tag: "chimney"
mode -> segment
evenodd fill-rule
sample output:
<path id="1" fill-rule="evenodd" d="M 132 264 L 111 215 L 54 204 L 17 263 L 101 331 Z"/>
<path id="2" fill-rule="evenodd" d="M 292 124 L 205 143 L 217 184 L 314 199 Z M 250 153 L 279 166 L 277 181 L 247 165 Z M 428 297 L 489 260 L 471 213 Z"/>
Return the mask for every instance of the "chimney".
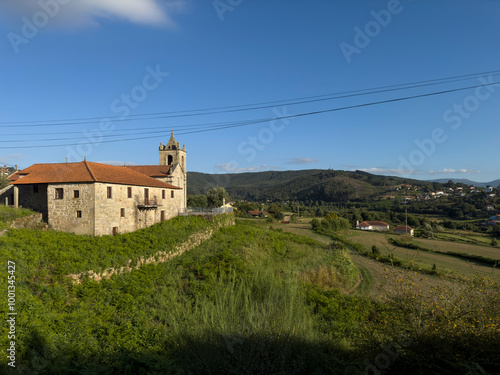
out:
<path id="1" fill-rule="evenodd" d="M 66 157 L 66 163 L 68 163 L 68 157 Z"/>

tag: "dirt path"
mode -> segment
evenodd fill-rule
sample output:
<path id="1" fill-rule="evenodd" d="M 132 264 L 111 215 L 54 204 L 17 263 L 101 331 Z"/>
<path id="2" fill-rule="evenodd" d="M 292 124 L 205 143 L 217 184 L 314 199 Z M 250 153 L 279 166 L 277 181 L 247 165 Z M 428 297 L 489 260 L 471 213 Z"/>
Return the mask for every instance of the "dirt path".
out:
<path id="1" fill-rule="evenodd" d="M 353 293 L 362 292 L 374 297 L 378 297 L 385 294 L 389 291 L 395 291 L 398 287 L 398 282 L 404 274 L 406 278 L 412 278 L 416 282 L 425 290 L 429 290 L 440 283 L 453 283 L 452 281 L 444 280 L 434 276 L 422 274 L 416 274 L 413 272 L 406 271 L 384 264 L 355 252 L 350 251 L 350 255 L 353 262 L 360 272 L 360 279 L 356 285 L 349 292 L 349 294 Z M 311 238 L 323 243 L 329 244 L 332 240 L 329 237 L 315 233 L 311 229 L 310 224 L 305 224 L 299 223 L 297 224 L 274 224 L 273 227 L 281 229 L 284 231 L 293 233 Z M 369 280 L 367 280 L 362 276 L 363 271 L 367 273 L 367 278 L 370 278 L 371 285 L 367 285 Z M 363 288 L 366 284 L 367 288 Z"/>

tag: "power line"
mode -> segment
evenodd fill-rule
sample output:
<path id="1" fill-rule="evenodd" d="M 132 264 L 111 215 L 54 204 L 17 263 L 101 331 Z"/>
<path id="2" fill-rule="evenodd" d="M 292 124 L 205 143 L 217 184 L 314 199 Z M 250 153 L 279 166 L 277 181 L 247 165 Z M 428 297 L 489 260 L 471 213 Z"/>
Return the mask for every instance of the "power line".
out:
<path id="1" fill-rule="evenodd" d="M 182 111 L 129 115 L 125 118 L 122 116 L 109 116 L 80 118 L 61 120 L 30 121 L 20 122 L 0 122 L 0 124 L 10 124 L 8 125 L 0 125 L 0 128 L 25 127 L 62 126 L 87 124 L 105 120 L 115 122 L 121 122 L 142 121 L 158 119 L 200 116 L 262 109 L 271 108 L 277 105 L 298 105 L 316 102 L 340 99 L 352 97 L 376 94 L 430 86 L 462 81 L 483 76 L 487 74 L 494 76 L 500 75 L 500 70 L 493 71 L 429 80 L 410 83 L 385 86 L 369 89 L 354 90 L 331 94 L 320 95 L 308 97 L 250 104 L 231 106 L 199 109 Z"/>
<path id="2" fill-rule="evenodd" d="M 499 82 L 486 83 L 488 84 L 477 85 L 459 88 L 410 96 L 379 101 L 329 109 L 284 116 L 258 120 L 248 120 L 248 122 L 243 121 L 239 124 L 215 127 L 207 129 L 187 131 L 178 133 L 180 135 L 222 130 L 265 122 L 276 120 L 295 118 L 315 115 L 345 110 L 365 107 L 396 102 L 409 100 L 446 94 L 454 92 L 462 91 L 480 87 L 485 87 L 500 84 Z M 79 143 L 73 144 L 42 145 L 20 146 L 19 147 L 13 146 L 1 147 L 0 149 L 25 148 L 45 148 L 50 147 L 73 146 L 81 145 Z M 97 142 L 95 143 L 110 143 L 131 141 L 156 138 L 158 136 L 149 136 L 147 137 L 139 137 L 105 141 Z"/>

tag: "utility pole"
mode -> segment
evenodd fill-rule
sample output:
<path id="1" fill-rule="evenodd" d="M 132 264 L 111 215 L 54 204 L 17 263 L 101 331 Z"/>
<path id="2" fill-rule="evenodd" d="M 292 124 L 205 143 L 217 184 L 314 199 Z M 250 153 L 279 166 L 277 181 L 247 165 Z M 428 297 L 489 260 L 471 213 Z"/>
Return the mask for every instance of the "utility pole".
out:
<path id="1" fill-rule="evenodd" d="M 406 207 L 405 211 L 406 211 L 405 226 L 405 233 L 408 234 L 408 224 L 407 211 L 408 211 Z"/>

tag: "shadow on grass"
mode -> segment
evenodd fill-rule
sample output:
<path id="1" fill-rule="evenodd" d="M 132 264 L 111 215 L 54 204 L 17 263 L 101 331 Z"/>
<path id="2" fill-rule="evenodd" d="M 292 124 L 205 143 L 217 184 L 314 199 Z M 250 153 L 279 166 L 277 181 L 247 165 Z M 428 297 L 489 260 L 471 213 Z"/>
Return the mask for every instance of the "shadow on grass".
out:
<path id="1" fill-rule="evenodd" d="M 460 374 L 465 375 L 500 374 L 500 365 L 498 361 L 498 344 L 494 339 L 488 353 L 475 352 L 474 346 L 468 353 L 464 353 L 464 346 L 455 347 L 456 344 L 443 337 L 424 336 L 416 339 L 414 343 L 410 337 L 406 346 L 392 342 L 383 344 L 365 351 L 357 351 L 332 345 L 331 341 L 322 341 L 311 342 L 298 337 L 291 336 L 233 335 L 205 332 L 202 336 L 187 336 L 172 338 L 164 344 L 164 349 L 139 352 L 124 350 L 112 354 L 102 351 L 90 356 L 67 352 L 54 353 L 45 346 L 47 340 L 34 334 L 32 344 L 38 345 L 31 349 L 25 361 L 18 361 L 16 369 L 12 369 L 5 365 L 0 366 L 0 374 L 73 374 L 77 375 L 138 374 L 173 374 L 180 375 L 203 374 L 274 375 L 367 374 L 405 374 L 412 375 L 435 374 Z M 460 341 L 464 340 L 474 342 L 474 337 L 462 337 Z"/>

